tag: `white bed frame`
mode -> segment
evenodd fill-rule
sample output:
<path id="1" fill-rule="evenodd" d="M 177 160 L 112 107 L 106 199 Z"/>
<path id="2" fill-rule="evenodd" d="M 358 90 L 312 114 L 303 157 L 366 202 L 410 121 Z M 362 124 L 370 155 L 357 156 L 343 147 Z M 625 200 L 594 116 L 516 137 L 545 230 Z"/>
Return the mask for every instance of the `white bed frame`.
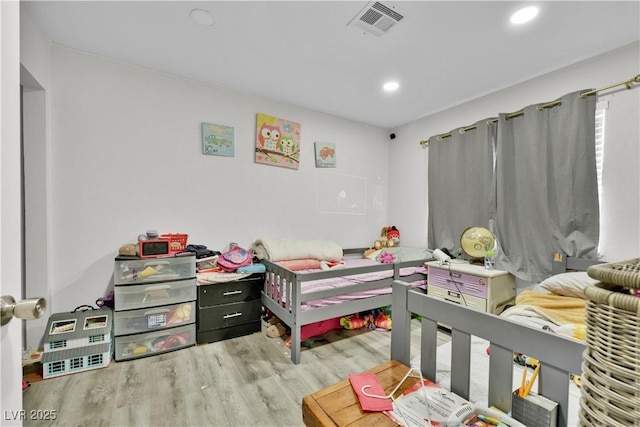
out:
<path id="1" fill-rule="evenodd" d="M 411 359 L 410 351 L 411 317 L 412 312 L 421 316 L 421 371 L 426 378 L 436 381 L 438 321 L 451 327 L 451 391 L 466 399 L 469 398 L 471 371 L 471 335 L 490 341 L 488 404 L 506 412 L 511 411 L 511 397 L 513 390 L 513 353 L 517 352 L 535 357 L 541 364 L 538 380 L 538 392 L 559 404 L 558 427 L 567 427 L 569 396 L 569 373 L 580 374 L 585 344 L 554 333 L 520 324 L 493 314 L 475 311 L 451 302 L 429 296 L 418 290 L 413 290 L 405 281 L 395 281 L 393 285 L 393 320 L 391 358 L 409 366 Z M 584 270 L 598 261 L 579 260 L 556 254 L 554 258 L 554 274 L 569 270 Z"/>
<path id="2" fill-rule="evenodd" d="M 301 327 L 312 323 L 392 305 L 392 293 L 345 301 L 339 304 L 324 307 L 302 310 L 301 306 L 304 302 L 346 294 L 383 288 L 392 286 L 393 281 L 400 279 L 408 283 L 419 280 L 426 280 L 426 276 L 420 272 L 410 276 L 400 277 L 400 268 L 422 266 L 427 261 L 433 260 L 429 259 L 409 261 L 390 264 L 381 264 L 343 269 L 322 271 L 311 273 L 300 273 L 287 269 L 267 260 L 261 261 L 266 267 L 265 282 L 262 292 L 262 304 L 291 329 L 291 359 L 294 364 L 299 364 L 301 357 Z M 352 275 L 382 271 L 393 270 L 393 276 L 385 279 L 356 284 L 341 288 L 302 294 L 301 289 L 304 282 L 335 277 L 347 277 Z M 366 249 L 344 249 L 345 257 L 362 255 Z M 275 286 L 275 295 L 285 296 L 286 308 L 276 297 L 272 297 L 271 286 Z"/>

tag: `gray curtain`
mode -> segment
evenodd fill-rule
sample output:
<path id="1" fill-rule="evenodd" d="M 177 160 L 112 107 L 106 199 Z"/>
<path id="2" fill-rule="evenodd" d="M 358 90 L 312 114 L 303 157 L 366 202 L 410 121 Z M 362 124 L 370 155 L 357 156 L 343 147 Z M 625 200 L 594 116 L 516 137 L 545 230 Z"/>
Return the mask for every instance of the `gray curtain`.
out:
<path id="1" fill-rule="evenodd" d="M 495 212 L 491 215 L 495 223 L 495 232 L 498 242 L 498 267 L 509 271 L 517 277 L 532 282 L 539 282 L 551 274 L 551 255 L 556 252 L 562 252 L 570 256 L 593 258 L 597 256 L 599 229 L 599 216 L 595 153 L 595 112 L 596 96 L 580 97 L 580 91 L 563 96 L 561 105 L 549 108 L 539 108 L 535 105 L 525 107 L 523 116 L 507 119 L 505 113 L 499 116 L 496 150 L 496 165 L 494 199 Z"/>
<path id="2" fill-rule="evenodd" d="M 453 253 L 460 251 L 460 236 L 465 229 L 472 226 L 482 226 L 488 228 L 491 211 L 491 197 L 493 174 L 493 147 L 495 142 L 496 124 L 488 120 L 483 120 L 476 123 L 477 128 L 465 132 L 461 128 L 451 131 L 452 136 L 441 140 L 437 137 L 432 137 L 429 141 L 428 174 L 428 246 L 432 249 L 445 247 Z"/>

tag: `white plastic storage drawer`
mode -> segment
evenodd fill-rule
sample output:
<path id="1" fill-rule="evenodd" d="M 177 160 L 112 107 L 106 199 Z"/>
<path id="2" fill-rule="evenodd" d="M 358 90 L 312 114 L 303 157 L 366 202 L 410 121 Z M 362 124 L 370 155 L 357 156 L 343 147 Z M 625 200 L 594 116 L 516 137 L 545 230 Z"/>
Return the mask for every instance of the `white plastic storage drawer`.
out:
<path id="1" fill-rule="evenodd" d="M 173 281 L 183 279 L 193 278 L 196 276 L 195 265 L 195 255 L 181 256 L 161 258 L 149 258 L 145 259 L 117 257 L 115 261 L 114 274 L 114 285 Z"/>
<path id="2" fill-rule="evenodd" d="M 486 312 L 487 300 L 470 295 L 463 294 L 459 292 L 433 285 L 430 285 L 427 290 L 428 295 L 441 298 L 447 301 L 459 304 L 471 309 L 482 312 Z"/>
<path id="3" fill-rule="evenodd" d="M 487 290 L 488 278 L 469 274 L 466 274 L 439 268 L 429 267 L 429 284 L 435 285 L 457 292 L 475 296 L 479 298 L 487 298 Z"/>
<path id="4" fill-rule="evenodd" d="M 115 337 L 115 359 L 118 361 L 153 355 L 195 345 L 196 339 L 196 329 L 195 324 L 191 324 L 174 328 L 162 330 L 157 332 Z"/>
<path id="5" fill-rule="evenodd" d="M 114 286 L 115 311 L 129 310 L 175 304 L 184 302 L 195 301 L 197 297 L 196 278 L 192 279 L 171 282 L 157 283 L 140 285 L 118 286 Z"/>
<path id="6" fill-rule="evenodd" d="M 181 325 L 195 323 L 196 315 L 196 305 L 194 301 L 183 303 L 158 307 L 154 307 L 136 310 L 122 311 L 115 312 L 114 321 L 114 330 L 116 335 L 122 335 L 155 331 Z"/>

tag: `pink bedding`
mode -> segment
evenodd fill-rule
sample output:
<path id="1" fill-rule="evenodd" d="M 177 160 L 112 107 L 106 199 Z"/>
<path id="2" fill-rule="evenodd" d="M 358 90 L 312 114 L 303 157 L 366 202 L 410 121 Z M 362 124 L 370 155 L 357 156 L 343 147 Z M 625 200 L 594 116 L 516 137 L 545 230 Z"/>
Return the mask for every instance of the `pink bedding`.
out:
<path id="1" fill-rule="evenodd" d="M 295 260 L 288 260 L 273 262 L 276 264 L 288 269 L 292 271 L 299 271 L 313 269 L 320 269 L 321 261 L 317 259 L 297 259 Z"/>

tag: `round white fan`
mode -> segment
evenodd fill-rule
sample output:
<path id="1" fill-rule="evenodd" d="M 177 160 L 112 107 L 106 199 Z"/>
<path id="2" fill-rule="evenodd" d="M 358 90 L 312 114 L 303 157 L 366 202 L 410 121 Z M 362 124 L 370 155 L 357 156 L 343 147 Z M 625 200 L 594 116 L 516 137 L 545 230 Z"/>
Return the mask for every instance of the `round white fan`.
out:
<path id="1" fill-rule="evenodd" d="M 460 240 L 461 248 L 466 255 L 473 259 L 480 259 L 484 258 L 486 252 L 494 251 L 495 247 L 495 236 L 491 231 L 483 227 L 468 227 L 462 234 Z"/>

